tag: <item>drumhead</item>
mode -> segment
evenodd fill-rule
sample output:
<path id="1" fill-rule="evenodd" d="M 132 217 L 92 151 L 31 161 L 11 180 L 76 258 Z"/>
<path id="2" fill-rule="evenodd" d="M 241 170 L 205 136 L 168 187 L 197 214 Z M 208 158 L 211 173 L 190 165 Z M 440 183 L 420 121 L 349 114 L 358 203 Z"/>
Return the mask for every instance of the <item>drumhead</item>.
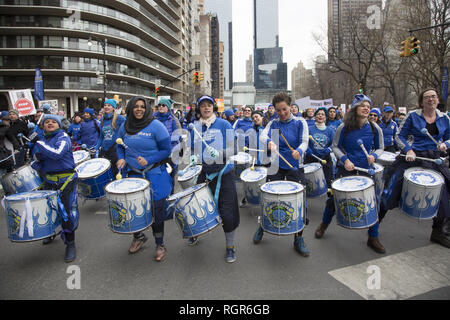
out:
<path id="1" fill-rule="evenodd" d="M 101 158 L 97 158 L 95 159 L 91 159 L 84 162 L 78 165 L 75 169 L 77 171 L 79 179 L 83 179 L 97 176 L 107 171 L 111 166 L 110 161 L 106 159 Z"/>
<path id="2" fill-rule="evenodd" d="M 75 164 L 78 164 L 83 161 L 89 158 L 90 156 L 88 152 L 83 150 L 73 151 L 73 156 Z"/>
<path id="3" fill-rule="evenodd" d="M 175 194 L 170 196 L 167 200 L 168 201 L 173 201 L 179 198 L 185 197 L 185 196 L 195 192 L 204 187 L 205 185 L 206 187 L 206 183 L 202 183 L 191 187 L 187 189 Z"/>
<path id="4" fill-rule="evenodd" d="M 57 192 L 52 190 L 38 190 L 36 191 L 32 191 L 20 193 L 8 196 L 5 199 L 8 201 L 24 201 L 28 199 L 31 200 L 40 199 L 45 198 L 49 196 L 55 195 Z"/>
<path id="5" fill-rule="evenodd" d="M 105 187 L 105 191 L 109 193 L 116 194 L 127 194 L 144 190 L 149 186 L 149 181 L 142 178 L 123 178 L 125 179 L 116 180 L 111 182 Z"/>
<path id="6" fill-rule="evenodd" d="M 250 163 L 252 162 L 252 158 L 250 154 L 243 152 L 239 152 L 238 154 L 230 157 L 231 160 L 239 164 L 245 164 Z"/>
<path id="7" fill-rule="evenodd" d="M 375 169 L 376 174 L 377 173 L 380 172 L 384 170 L 384 167 L 381 165 L 377 163 L 374 163 L 373 165 Z"/>
<path id="8" fill-rule="evenodd" d="M 385 151 L 378 157 L 379 160 L 389 162 L 394 162 L 396 158 L 397 154 Z"/>
<path id="9" fill-rule="evenodd" d="M 353 191 L 360 191 L 368 188 L 374 185 L 374 183 L 372 179 L 368 177 L 362 176 L 348 176 L 350 177 L 345 177 L 335 180 L 332 184 L 332 188 L 333 190 L 346 192 Z"/>
<path id="10" fill-rule="evenodd" d="M 443 177 L 440 174 L 433 170 L 420 168 L 419 167 L 415 167 L 406 170 L 404 174 L 404 178 L 419 185 L 428 186 L 438 186 L 444 183 Z"/>
<path id="11" fill-rule="evenodd" d="M 267 168 L 263 167 L 255 167 L 253 171 L 249 168 L 245 170 L 241 173 L 240 178 L 242 181 L 249 182 L 254 182 L 259 181 L 267 177 Z"/>
<path id="12" fill-rule="evenodd" d="M 314 172 L 320 169 L 323 166 L 319 163 L 309 163 L 304 165 L 304 173 L 307 174 Z"/>
<path id="13" fill-rule="evenodd" d="M 302 192 L 304 189 L 303 185 L 300 184 L 295 182 L 289 181 L 271 181 L 273 182 L 268 182 L 261 186 L 261 191 L 271 194 L 281 195 L 286 194 L 291 194 L 295 193 Z"/>
<path id="14" fill-rule="evenodd" d="M 184 174 L 178 177 L 178 181 L 182 181 L 180 182 L 186 181 L 200 174 L 202 167 L 201 165 L 196 165 L 198 166 L 189 167 Z"/>

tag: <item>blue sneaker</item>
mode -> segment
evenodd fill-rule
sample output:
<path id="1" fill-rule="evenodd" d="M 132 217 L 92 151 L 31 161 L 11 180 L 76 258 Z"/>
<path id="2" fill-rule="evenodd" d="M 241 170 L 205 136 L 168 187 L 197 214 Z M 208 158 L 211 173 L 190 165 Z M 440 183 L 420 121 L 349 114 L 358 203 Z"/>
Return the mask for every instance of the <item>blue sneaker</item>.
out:
<path id="1" fill-rule="evenodd" d="M 310 253 L 305 244 L 303 237 L 298 237 L 294 239 L 294 247 L 296 251 L 300 253 L 303 257 L 308 257 Z"/>
<path id="2" fill-rule="evenodd" d="M 232 263 L 236 261 L 236 255 L 234 247 L 227 247 L 226 250 L 226 262 L 228 263 Z"/>
<path id="3" fill-rule="evenodd" d="M 260 225 L 254 235 L 253 240 L 254 244 L 256 244 L 260 243 L 263 237 L 264 231 Z"/>

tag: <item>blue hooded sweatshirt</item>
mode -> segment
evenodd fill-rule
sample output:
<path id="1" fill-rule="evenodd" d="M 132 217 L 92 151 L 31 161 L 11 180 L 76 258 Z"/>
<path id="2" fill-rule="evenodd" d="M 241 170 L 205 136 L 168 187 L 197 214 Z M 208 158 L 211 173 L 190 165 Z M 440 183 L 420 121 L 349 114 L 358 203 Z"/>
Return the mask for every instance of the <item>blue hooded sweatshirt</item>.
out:
<path id="1" fill-rule="evenodd" d="M 171 139 L 171 145 L 173 149 L 180 141 L 181 136 L 180 135 L 176 135 L 172 134 L 178 129 L 181 129 L 181 125 L 177 125 L 177 121 L 175 116 L 169 112 L 165 113 L 163 113 L 157 112 L 152 115 L 158 120 L 165 126 L 168 131 L 169 135 Z"/>
<path id="2" fill-rule="evenodd" d="M 385 147 L 392 146 L 393 146 L 397 147 L 397 143 L 395 139 L 395 137 L 398 132 L 398 126 L 396 122 L 395 123 L 392 119 L 386 124 L 383 120 L 379 125 L 382 130 L 384 139 L 384 143 Z"/>
<path id="3" fill-rule="evenodd" d="M 96 147 L 97 143 L 100 133 L 100 125 L 96 119 L 87 119 L 82 122 L 80 129 L 78 133 L 74 138 L 80 141 L 80 144 L 86 144 L 87 148 L 92 148 Z"/>
<path id="4" fill-rule="evenodd" d="M 236 137 L 242 139 L 245 135 L 245 133 L 253 127 L 253 122 L 251 118 L 244 117 L 241 119 L 239 119 L 234 123 L 233 128 L 235 131 Z M 249 138 L 245 136 L 245 146 L 248 147 L 249 145 Z"/>

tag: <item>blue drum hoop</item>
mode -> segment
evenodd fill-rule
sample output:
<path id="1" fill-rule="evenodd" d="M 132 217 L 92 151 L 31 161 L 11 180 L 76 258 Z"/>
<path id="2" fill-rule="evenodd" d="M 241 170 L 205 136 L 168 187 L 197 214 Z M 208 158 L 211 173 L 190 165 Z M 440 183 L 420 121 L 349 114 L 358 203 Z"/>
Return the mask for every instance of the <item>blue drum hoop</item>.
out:
<path id="1" fill-rule="evenodd" d="M 79 193 L 83 198 L 91 200 L 101 199 L 106 195 L 104 189 L 106 185 L 114 179 L 111 166 L 111 162 L 109 160 L 101 158 L 96 158 L 84 161 L 74 168 L 78 175 L 78 189 Z M 108 165 L 100 171 L 90 175 L 89 176 L 80 171 L 83 167 L 95 162 L 102 162 Z M 85 193 L 84 190 L 85 186 L 87 188 L 91 187 L 91 193 Z M 95 196 L 89 196 L 92 192 L 92 186 L 96 189 L 94 193 Z M 91 182 L 93 183 L 85 183 L 85 181 Z M 103 179 L 99 180 L 97 179 L 102 177 Z"/>

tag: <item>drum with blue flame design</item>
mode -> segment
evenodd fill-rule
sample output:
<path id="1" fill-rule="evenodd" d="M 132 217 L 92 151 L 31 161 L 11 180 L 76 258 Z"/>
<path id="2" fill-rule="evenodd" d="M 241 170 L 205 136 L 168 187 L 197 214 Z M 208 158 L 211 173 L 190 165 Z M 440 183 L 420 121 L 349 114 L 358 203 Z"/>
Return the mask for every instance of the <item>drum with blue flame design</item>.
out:
<path id="1" fill-rule="evenodd" d="M 151 226 L 153 220 L 151 208 L 152 198 L 150 187 L 150 183 L 146 180 L 141 178 L 124 178 L 126 179 L 117 180 L 110 183 L 105 187 L 106 197 L 108 202 L 110 222 L 110 227 L 113 232 L 121 234 L 130 234 L 145 230 Z"/>
<path id="2" fill-rule="evenodd" d="M 318 197 L 323 195 L 327 193 L 328 189 L 322 166 L 320 163 L 311 163 L 304 165 L 304 169 L 306 185 L 306 196 L 312 198 Z"/>
<path id="3" fill-rule="evenodd" d="M 431 219 L 437 215 L 439 204 L 441 191 L 444 180 L 441 174 L 431 169 L 425 169 L 418 167 L 414 167 L 404 171 L 404 178 L 400 203 L 400 208 L 402 212 L 411 217 L 418 219 Z"/>
<path id="4" fill-rule="evenodd" d="M 368 228 L 378 222 L 377 205 L 374 182 L 371 178 L 363 176 L 350 176 L 335 180 L 332 184 L 332 188 L 333 192 L 336 211 L 337 222 L 340 226 L 351 229 L 361 229 Z"/>
<path id="5" fill-rule="evenodd" d="M 220 217 L 210 190 L 205 182 L 171 196 L 167 199 L 170 208 L 174 208 L 175 214 L 175 220 L 180 229 L 183 238 L 188 238 L 200 236 L 212 230 L 222 222 Z"/>
<path id="6" fill-rule="evenodd" d="M 7 226 L 9 239 L 13 242 L 27 242 L 41 240 L 55 234 L 57 228 L 62 223 L 58 213 L 57 202 L 57 191 L 39 190 L 41 191 L 31 191 L 8 196 L 5 198 L 5 202 L 7 221 Z M 31 216 L 32 221 L 28 221 L 29 217 L 26 212 L 26 201 L 30 200 Z"/>
<path id="7" fill-rule="evenodd" d="M 255 205 L 259 205 L 261 201 L 261 192 L 260 187 L 266 182 L 267 174 L 267 168 L 263 167 L 256 167 L 254 168 L 249 168 L 245 170 L 241 173 L 240 178 L 244 183 L 244 195 L 249 204 Z"/>
<path id="8" fill-rule="evenodd" d="M 304 229 L 305 207 L 306 200 L 304 187 L 299 183 L 288 181 L 273 181 L 268 182 L 261 186 L 262 197 L 261 206 L 261 214 L 260 221 L 262 229 L 266 232 L 280 236 L 294 234 Z"/>
<path id="9" fill-rule="evenodd" d="M 79 181 L 78 182 L 79 191 L 82 196 L 88 199 L 97 199 L 101 198 L 105 196 L 105 192 L 104 188 L 109 182 L 113 180 L 113 173 L 111 168 L 111 164 L 109 160 L 102 158 L 97 158 L 85 161 L 77 166 L 75 169 L 78 174 Z"/>
<path id="10" fill-rule="evenodd" d="M 37 190 L 42 182 L 42 181 L 37 172 L 29 165 L 25 165 L 5 175 L 1 179 L 1 183 L 6 195 L 20 193 Z"/>

